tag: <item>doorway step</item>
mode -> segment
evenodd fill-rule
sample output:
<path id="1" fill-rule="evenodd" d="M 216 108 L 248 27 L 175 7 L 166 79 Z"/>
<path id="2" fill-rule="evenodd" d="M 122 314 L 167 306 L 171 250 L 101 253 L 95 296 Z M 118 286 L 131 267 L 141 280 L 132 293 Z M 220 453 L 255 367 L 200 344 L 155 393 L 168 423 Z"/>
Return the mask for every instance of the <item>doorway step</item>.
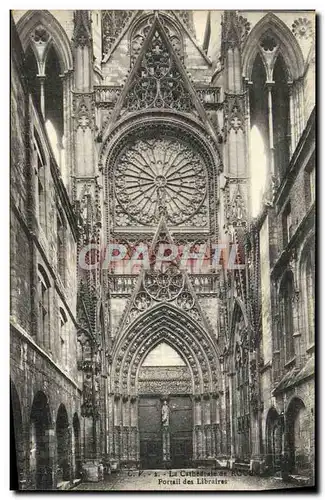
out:
<path id="1" fill-rule="evenodd" d="M 298 485 L 299 486 L 305 486 L 313 484 L 311 478 L 307 476 L 303 476 L 294 474 L 289 474 L 289 476 L 288 477 L 291 482 Z"/>
<path id="2" fill-rule="evenodd" d="M 236 461 L 235 461 L 233 465 L 233 469 L 242 470 L 240 471 L 245 471 L 249 472 L 250 470 L 250 462 Z"/>

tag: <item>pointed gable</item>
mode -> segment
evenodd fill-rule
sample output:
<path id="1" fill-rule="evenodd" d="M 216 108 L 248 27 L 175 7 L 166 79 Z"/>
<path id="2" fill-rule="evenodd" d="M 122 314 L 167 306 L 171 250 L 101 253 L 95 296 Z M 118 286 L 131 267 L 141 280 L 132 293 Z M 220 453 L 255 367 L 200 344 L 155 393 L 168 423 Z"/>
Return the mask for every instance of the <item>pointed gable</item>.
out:
<path id="1" fill-rule="evenodd" d="M 215 132 L 191 82 L 185 68 L 178 55 L 178 49 L 167 34 L 157 12 L 153 23 L 147 33 L 146 38 L 142 41 L 138 56 L 135 60 L 123 89 L 119 96 L 109 121 L 110 124 L 105 134 L 106 136 L 115 122 L 127 113 L 148 109 L 153 110 L 169 109 L 191 114 L 203 122 L 216 142 L 217 138 Z"/>
<path id="2" fill-rule="evenodd" d="M 125 108 L 129 111 L 134 111 L 149 108 L 167 108 L 176 109 L 180 111 L 190 111 L 193 105 L 191 97 L 185 85 L 176 62 L 176 54 L 172 54 L 171 47 L 163 33 L 163 27 L 157 23 L 153 26 L 151 37 L 146 50 L 142 57 L 134 76 L 134 80 L 131 85 L 125 101 Z"/>
<path id="3" fill-rule="evenodd" d="M 174 242 L 173 238 L 168 228 L 165 217 L 163 212 L 152 240 L 150 255 L 150 266 L 143 266 L 141 270 L 129 301 L 123 313 L 119 328 L 120 332 L 124 331 L 137 317 L 160 303 L 168 303 L 182 311 L 200 324 L 213 336 L 213 329 L 209 320 L 203 310 L 198 300 L 195 290 L 187 273 L 181 264 L 181 259 L 178 254 L 160 262 L 157 259 L 160 244 L 168 244 L 172 250 Z"/>

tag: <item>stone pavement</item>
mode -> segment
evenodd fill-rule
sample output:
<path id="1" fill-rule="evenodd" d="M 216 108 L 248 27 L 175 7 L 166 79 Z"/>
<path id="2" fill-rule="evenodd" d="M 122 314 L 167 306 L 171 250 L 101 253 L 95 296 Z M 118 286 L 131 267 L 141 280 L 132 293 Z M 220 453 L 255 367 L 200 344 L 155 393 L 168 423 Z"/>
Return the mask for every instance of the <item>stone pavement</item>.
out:
<path id="1" fill-rule="evenodd" d="M 121 471 L 113 473 L 102 482 L 98 483 L 81 483 L 73 490 L 82 491 L 86 490 L 91 491 L 109 490 L 116 491 L 124 490 L 139 491 L 143 490 L 152 491 L 159 491 L 210 490 L 219 491 L 234 490 L 238 491 L 247 490 L 260 490 L 286 488 L 290 488 L 294 487 L 292 484 L 286 483 L 280 479 L 272 478 L 265 478 L 249 475 L 245 472 L 241 471 L 197 469 L 179 469 L 175 470 L 159 470 Z"/>

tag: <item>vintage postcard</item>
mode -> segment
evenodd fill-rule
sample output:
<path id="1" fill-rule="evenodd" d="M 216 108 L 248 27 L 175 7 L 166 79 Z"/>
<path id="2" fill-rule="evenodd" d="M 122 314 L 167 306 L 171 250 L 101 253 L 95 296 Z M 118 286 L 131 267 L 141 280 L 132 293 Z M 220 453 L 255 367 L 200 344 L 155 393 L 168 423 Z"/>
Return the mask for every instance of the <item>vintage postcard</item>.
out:
<path id="1" fill-rule="evenodd" d="M 18 490 L 75 490 L 227 491 L 285 489 L 315 486 L 315 393 L 314 389 L 315 321 L 315 11 L 242 10 L 14 10 L 10 12 L 11 63 L 10 275 L 11 279 L 10 363 L 12 470 Z"/>

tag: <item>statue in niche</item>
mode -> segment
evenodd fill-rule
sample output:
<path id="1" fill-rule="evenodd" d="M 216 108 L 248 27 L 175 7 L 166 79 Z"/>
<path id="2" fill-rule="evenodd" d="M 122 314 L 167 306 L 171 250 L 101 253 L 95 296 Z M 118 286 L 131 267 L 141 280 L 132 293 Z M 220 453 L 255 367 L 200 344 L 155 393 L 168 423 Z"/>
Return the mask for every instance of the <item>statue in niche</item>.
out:
<path id="1" fill-rule="evenodd" d="M 169 409 L 167 401 L 165 400 L 162 407 L 161 413 L 162 421 L 162 425 L 165 427 L 169 426 Z"/>

